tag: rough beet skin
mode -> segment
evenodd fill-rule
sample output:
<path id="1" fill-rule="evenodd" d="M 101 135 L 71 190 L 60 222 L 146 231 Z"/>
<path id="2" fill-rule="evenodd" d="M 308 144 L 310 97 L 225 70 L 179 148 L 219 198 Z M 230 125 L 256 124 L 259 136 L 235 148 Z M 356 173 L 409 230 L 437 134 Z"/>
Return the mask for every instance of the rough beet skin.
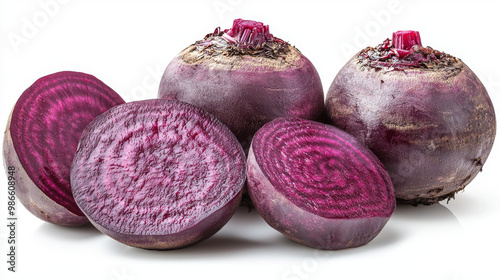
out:
<path id="1" fill-rule="evenodd" d="M 180 100 L 203 108 L 213 114 L 230 128 L 240 141 L 247 152 L 253 134 L 265 123 L 277 117 L 298 117 L 308 119 L 316 119 L 320 114 L 324 105 L 324 96 L 321 82 L 318 73 L 310 61 L 294 47 L 269 33 L 269 26 L 256 21 L 236 19 L 231 29 L 222 30 L 219 28 L 185 49 L 170 62 L 163 75 L 158 94 L 160 98 Z"/>
<path id="2" fill-rule="evenodd" d="M 3 152 L 6 170 L 11 166 L 15 167 L 16 189 L 16 195 L 20 202 L 33 214 L 44 221 L 60 225 L 75 226 L 87 223 L 87 219 L 77 206 L 71 194 L 70 181 L 70 169 L 80 136 L 86 125 L 98 115 L 110 108 L 125 102 L 118 94 L 95 77 L 84 73 L 65 71 L 45 76 L 39 79 L 31 86 L 23 92 L 11 112 L 4 137 Z"/>
<path id="3" fill-rule="evenodd" d="M 247 183 L 249 193 L 255 207 L 268 224 L 291 239 L 313 248 L 334 250 L 361 246 L 372 240 L 381 230 L 395 210 L 395 201 L 394 190 L 387 172 L 374 154 L 348 134 L 330 125 L 296 118 L 278 118 L 262 127 L 254 136 L 248 156 Z"/>
<path id="4" fill-rule="evenodd" d="M 241 146 L 230 130 L 213 116 L 200 108 L 178 101 L 157 99 L 133 102 L 114 107 L 91 122 L 83 133 L 71 168 L 71 181 L 73 194 L 78 205 L 93 224 L 102 232 L 127 245 L 149 249 L 171 249 L 184 247 L 210 237 L 230 219 L 241 199 L 246 167 L 245 156 Z"/>
<path id="5" fill-rule="evenodd" d="M 376 154 L 388 170 L 395 188 L 396 196 L 400 201 L 415 204 L 429 204 L 454 197 L 455 193 L 465 188 L 479 172 L 487 159 L 493 144 L 496 132 L 496 120 L 492 103 L 485 88 L 475 74 L 459 59 L 447 54 L 422 45 L 419 33 L 414 31 L 401 31 L 393 33 L 393 41 L 388 39 L 378 46 L 365 48 L 353 57 L 340 71 L 335 78 L 327 94 L 326 101 L 326 110 L 333 124 L 353 135 Z"/>

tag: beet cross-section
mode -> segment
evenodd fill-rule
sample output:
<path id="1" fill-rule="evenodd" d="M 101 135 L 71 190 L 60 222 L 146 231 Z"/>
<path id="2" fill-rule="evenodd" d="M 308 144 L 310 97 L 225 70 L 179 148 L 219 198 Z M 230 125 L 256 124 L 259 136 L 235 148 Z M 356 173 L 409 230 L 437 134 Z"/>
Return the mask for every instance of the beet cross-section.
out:
<path id="1" fill-rule="evenodd" d="M 247 173 L 249 194 L 256 208 L 264 219 L 274 228 L 293 240 L 311 247 L 322 249 L 340 249 L 360 246 L 366 244 L 377 235 L 395 210 L 395 199 L 393 187 L 388 174 L 381 163 L 373 154 L 350 135 L 332 126 L 311 121 L 294 118 L 278 118 L 262 127 L 255 135 L 249 152 Z"/>
<path id="2" fill-rule="evenodd" d="M 184 247 L 210 237 L 230 219 L 241 199 L 246 167 L 244 152 L 238 141 L 228 128 L 210 114 L 201 109 L 179 101 L 157 100 L 147 100 L 123 104 L 112 109 L 95 119 L 84 132 L 74 159 L 71 172 L 72 189 L 76 202 L 94 225 L 102 232 L 121 242 L 131 246 L 149 249 L 170 249 Z"/>
<path id="3" fill-rule="evenodd" d="M 77 206 L 71 194 L 70 181 L 70 169 L 75 151 L 82 132 L 88 123 L 101 113 L 114 106 L 124 103 L 123 99 L 114 91 L 94 76 L 78 72 L 63 71 L 45 76 L 39 79 L 35 83 L 25 90 L 16 103 L 10 117 L 4 137 L 4 156 L 6 168 L 10 166 L 15 169 L 16 189 L 16 195 L 19 200 L 29 211 L 42 220 L 59 225 L 74 226 L 88 223 L 87 219 Z"/>

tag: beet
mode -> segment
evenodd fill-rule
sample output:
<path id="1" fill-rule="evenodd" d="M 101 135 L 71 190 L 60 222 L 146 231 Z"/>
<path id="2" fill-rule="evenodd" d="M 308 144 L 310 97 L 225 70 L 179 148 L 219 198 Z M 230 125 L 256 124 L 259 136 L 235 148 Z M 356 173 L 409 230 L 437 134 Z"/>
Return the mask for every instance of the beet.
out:
<path id="1" fill-rule="evenodd" d="M 197 107 L 177 101 L 157 99 L 133 102 L 114 107 L 91 122 L 83 133 L 72 165 L 71 174 L 72 191 L 78 205 L 96 228 L 120 242 L 131 246 L 149 249 L 170 249 L 184 247 L 210 237 L 230 219 L 241 199 L 243 185 L 246 177 L 246 167 L 245 156 L 241 146 L 230 130 L 212 115 Z"/>
<path id="2" fill-rule="evenodd" d="M 429 204 L 454 197 L 455 193 L 465 188 L 481 170 L 491 150 L 496 132 L 496 121 L 492 103 L 484 86 L 470 68 L 459 59 L 443 52 L 422 46 L 419 33 L 414 31 L 400 31 L 394 33 L 392 41 L 388 39 L 378 46 L 365 48 L 348 61 L 335 78 L 327 94 L 326 101 L 326 109 L 332 124 L 348 132 L 373 151 L 384 164 L 391 177 L 398 200 L 413 204 Z"/>
<path id="3" fill-rule="evenodd" d="M 268 224 L 291 239 L 311 247 L 321 249 L 342 249 L 364 245 L 374 238 L 381 230 L 395 210 L 395 200 L 394 191 L 389 175 L 375 155 L 350 135 L 332 126 L 312 121 L 295 118 L 278 118 L 262 127 L 254 136 L 248 156 L 247 183 L 249 193 L 255 207 Z"/>
<path id="4" fill-rule="evenodd" d="M 110 108 L 125 102 L 118 94 L 94 76 L 82 73 L 65 71 L 56 73 L 40 78 L 21 95 L 11 112 L 4 137 L 3 153 L 5 162 L 6 173 L 9 165 L 15 167 L 16 191 L 17 198 L 29 211 L 42 220 L 59 225 L 74 226 L 88 223 L 87 219 L 77 206 L 71 194 L 70 179 L 70 169 L 80 136 L 86 125 L 98 115 Z"/>
<path id="5" fill-rule="evenodd" d="M 265 123 L 277 117 L 298 117 L 308 119 L 316 119 L 324 108 L 324 96 L 321 82 L 318 73 L 310 61 L 294 47 L 269 33 L 269 26 L 257 21 L 236 19 L 231 29 L 222 30 L 219 28 L 185 49 L 173 59 L 167 67 L 162 77 L 158 95 L 160 98 L 180 100 L 203 108 L 213 114 L 230 128 L 240 141 L 247 152 L 252 135 Z"/>

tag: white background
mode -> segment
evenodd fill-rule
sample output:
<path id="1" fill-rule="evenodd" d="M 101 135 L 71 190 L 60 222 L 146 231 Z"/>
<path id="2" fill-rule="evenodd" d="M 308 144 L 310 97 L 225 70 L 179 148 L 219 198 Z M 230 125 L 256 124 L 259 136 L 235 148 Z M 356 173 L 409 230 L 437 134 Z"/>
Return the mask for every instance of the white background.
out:
<path id="1" fill-rule="evenodd" d="M 397 30 L 411 29 L 420 31 L 423 44 L 459 57 L 475 71 L 487 88 L 499 115 L 500 107 L 499 15 L 500 3 L 493 1 L 417 1 L 395 0 L 369 1 L 266 1 L 246 0 L 170 1 L 110 1 L 50 0 L 28 1 L 0 0 L 0 87 L 1 103 L 0 126 L 5 126 L 9 112 L 20 94 L 39 77 L 62 70 L 72 70 L 90 73 L 101 79 L 129 101 L 155 97 L 162 72 L 170 60 L 184 48 L 219 26 L 229 28 L 234 18 L 254 19 L 269 24 L 272 33 L 298 47 L 315 65 L 321 77 L 325 93 L 338 70 L 361 47 L 377 45 Z M 0 175 L 0 279 L 91 279 L 122 280 L 145 279 L 436 279 L 448 280 L 469 279 L 500 279 L 498 268 L 500 259 L 500 190 L 497 178 L 500 166 L 500 144 L 496 143 L 482 173 L 454 200 L 427 207 L 400 206 L 378 237 L 364 247 L 340 251 L 317 251 L 290 241 L 268 226 L 256 213 L 240 209 L 229 223 L 212 238 L 188 248 L 172 251 L 149 251 L 128 247 L 111 239 L 89 226 L 78 228 L 66 228 L 44 223 L 30 214 L 18 202 L 17 257 L 16 273 L 7 272 L 7 178 Z"/>

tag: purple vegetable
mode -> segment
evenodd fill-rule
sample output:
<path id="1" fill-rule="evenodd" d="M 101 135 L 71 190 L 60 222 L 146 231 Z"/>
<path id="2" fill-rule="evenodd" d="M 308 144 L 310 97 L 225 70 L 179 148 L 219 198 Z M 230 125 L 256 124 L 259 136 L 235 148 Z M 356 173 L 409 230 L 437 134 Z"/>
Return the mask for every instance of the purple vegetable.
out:
<path id="1" fill-rule="evenodd" d="M 341 249 L 360 246 L 366 244 L 378 234 L 395 210 L 394 190 L 387 172 L 373 153 L 359 143 L 350 135 L 332 126 L 316 122 L 294 118 L 278 118 L 262 127 L 254 136 L 248 156 L 247 183 L 250 196 L 257 210 L 268 224 L 291 239 L 308 246 L 320 249 Z"/>
<path id="2" fill-rule="evenodd" d="M 321 82 L 318 74 L 311 62 L 294 47 L 280 39 L 273 36 L 269 31 L 269 26 L 256 21 L 236 19 L 232 28 L 223 31 L 218 28 L 203 39 L 186 48 L 171 61 L 164 72 L 159 89 L 159 98 L 180 100 L 198 106 L 207 110 L 228 126 L 237 137 L 247 152 L 253 134 L 265 123 L 277 117 L 299 117 L 309 119 L 317 119 L 324 106 L 324 96 Z"/>
<path id="3" fill-rule="evenodd" d="M 428 47 L 422 47 L 419 33 L 414 31 L 400 31 L 393 34 L 392 42 L 388 39 L 378 46 L 365 48 L 351 59 L 340 71 L 333 81 L 326 98 L 326 110 L 333 124 L 353 135 L 376 154 L 388 170 L 395 188 L 396 196 L 400 201 L 415 204 L 429 204 L 454 197 L 455 193 L 465 188 L 481 170 L 491 150 L 496 132 L 496 121 L 492 103 L 485 88 L 477 77 L 460 59 Z"/>
<path id="4" fill-rule="evenodd" d="M 93 224 L 102 232 L 121 242 L 131 246 L 150 249 L 170 249 L 184 247 L 207 238 L 214 234 L 230 219 L 241 199 L 243 185 L 245 181 L 245 156 L 241 146 L 229 129 L 214 117 L 201 109 L 178 101 L 157 99 L 133 102 L 115 107 L 95 119 L 84 131 L 72 165 L 71 174 L 72 191 L 78 205 Z"/>
<path id="5" fill-rule="evenodd" d="M 70 169 L 80 136 L 86 125 L 98 115 L 110 108 L 125 102 L 118 94 L 95 77 L 87 74 L 76 72 L 58 72 L 39 79 L 22 94 L 15 105 L 9 119 L 4 137 L 3 153 L 7 173 L 10 165 L 14 170 L 14 177 L 16 181 L 16 194 L 18 199 L 29 211 L 42 220 L 59 225 L 75 226 L 87 223 L 87 219 L 77 206 L 71 194 L 70 179 Z"/>

